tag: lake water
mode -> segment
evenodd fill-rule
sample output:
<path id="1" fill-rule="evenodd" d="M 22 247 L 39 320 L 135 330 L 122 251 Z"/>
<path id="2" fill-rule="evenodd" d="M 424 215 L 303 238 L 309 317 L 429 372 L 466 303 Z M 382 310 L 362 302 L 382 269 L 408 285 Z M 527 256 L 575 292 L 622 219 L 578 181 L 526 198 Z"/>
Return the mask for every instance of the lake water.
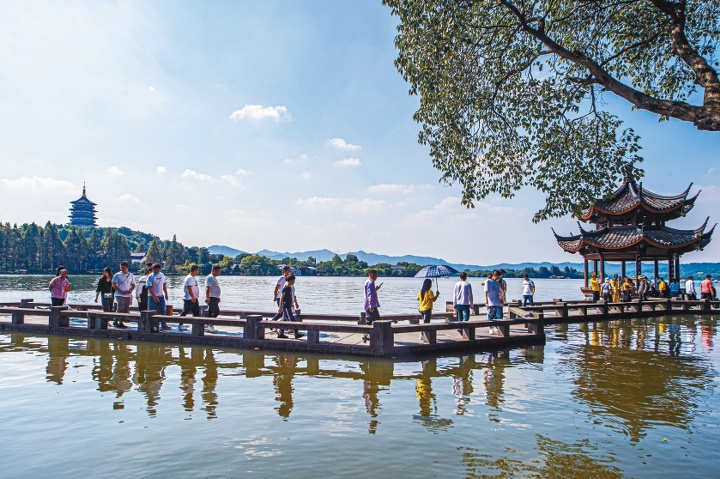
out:
<path id="1" fill-rule="evenodd" d="M 574 478 L 718 477 L 720 426 L 719 366 L 717 317 L 674 316 L 659 319 L 548 327 L 546 346 L 409 361 L 343 358 L 21 334 L 0 333 L 0 408 L 3 412 L 0 446 L 4 454 L 0 477 L 16 478 L 133 477 L 164 478 L 298 477 L 303 478 L 367 477 L 456 478 L 497 477 Z M 300 278 L 297 285 L 302 308 L 311 312 L 359 312 L 357 289 L 363 278 Z M 221 278 L 228 306 L 263 310 L 271 306 L 272 278 Z M 380 279 L 384 312 L 414 312 L 418 280 Z M 0 277 L 1 301 L 25 296 L 39 300 L 49 277 Z M 538 298 L 580 299 L 579 281 L 538 280 Z M 92 301 L 94 293 L 82 288 L 83 278 L 72 278 L 77 289 L 71 301 Z M 440 280 L 441 300 L 455 281 Z M 177 280 L 172 278 L 171 298 L 178 293 Z"/>

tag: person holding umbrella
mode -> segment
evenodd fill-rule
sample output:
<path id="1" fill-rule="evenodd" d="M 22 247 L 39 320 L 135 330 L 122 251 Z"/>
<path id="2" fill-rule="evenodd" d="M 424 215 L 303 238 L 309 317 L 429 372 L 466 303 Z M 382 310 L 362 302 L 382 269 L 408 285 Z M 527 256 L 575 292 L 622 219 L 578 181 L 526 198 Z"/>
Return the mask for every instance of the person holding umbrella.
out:
<path id="1" fill-rule="evenodd" d="M 422 316 L 423 323 L 430 323 L 433 307 L 433 303 L 439 298 L 439 291 L 434 292 L 431 290 L 432 284 L 432 280 L 427 277 L 424 281 L 421 289 L 417 296 L 417 298 L 420 303 L 418 309 Z"/>

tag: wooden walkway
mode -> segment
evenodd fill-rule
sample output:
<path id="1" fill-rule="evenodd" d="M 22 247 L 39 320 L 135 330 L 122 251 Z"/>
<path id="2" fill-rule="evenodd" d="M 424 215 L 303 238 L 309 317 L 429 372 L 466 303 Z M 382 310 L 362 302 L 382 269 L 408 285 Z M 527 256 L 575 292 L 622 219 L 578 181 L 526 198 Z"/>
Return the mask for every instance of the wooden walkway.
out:
<path id="1" fill-rule="evenodd" d="M 47 303 L 36 303 L 32 300 L 23 300 L 17 303 L 0 303 L 0 331 L 23 331 L 36 333 L 201 345 L 263 350 L 309 352 L 359 356 L 394 357 L 420 356 L 502 349 L 528 345 L 544 344 L 545 338 L 542 318 L 511 318 L 493 322 L 479 317 L 466 322 L 452 321 L 452 313 L 437 313 L 430 324 L 418 324 L 419 314 L 385 315 L 371 325 L 366 325 L 364 312 L 358 315 L 301 314 L 301 320 L 296 322 L 275 322 L 270 320 L 275 312 L 239 311 L 224 311 L 219 318 L 199 317 L 160 316 L 151 311 L 123 313 L 104 313 L 94 304 L 72 304 L 68 307 L 52 307 Z M 273 331 L 280 326 L 285 328 L 287 339 L 278 338 Z M 129 324 L 128 329 L 118 329 L 109 324 L 116 320 Z M 181 320 L 191 330 L 182 332 L 176 327 Z M 172 324 L 172 330 L 164 331 L 159 327 L 164 322 Z M 300 331 L 303 337 L 294 339 L 293 329 Z M 208 327 L 213 328 L 213 333 L 206 332 Z"/>
<path id="2" fill-rule="evenodd" d="M 274 312 L 243 311 L 239 310 L 225 311 L 219 318 L 197 317 L 161 316 L 152 311 L 134 311 L 127 314 L 102 312 L 95 304 L 73 304 L 68 307 L 55 307 L 28 299 L 16 303 L 0 303 L 0 331 L 20 331 L 47 334 L 214 346 L 247 349 L 305 352 L 360 356 L 393 357 L 424 356 L 505 349 L 545 343 L 544 325 L 552 324 L 609 321 L 680 314 L 720 315 L 720 301 L 702 300 L 655 299 L 622 303 L 593 303 L 586 301 L 566 302 L 561 300 L 539 303 L 524 308 L 517 302 L 508 303 L 506 318 L 498 321 L 488 321 L 482 311 L 483 304 L 474 305 L 475 316 L 466 322 L 454 322 L 451 303 L 446 313 L 434 313 L 430 324 L 419 324 L 419 314 L 385 315 L 371 325 L 365 324 L 365 315 L 302 314 L 299 322 L 274 322 L 270 320 Z M 114 328 L 108 324 L 117 319 L 130 325 L 127 329 Z M 278 338 L 274 330 L 281 325 L 289 338 Z M 172 329 L 164 332 L 160 327 L 163 322 L 171 323 Z M 181 321 L 189 327 L 189 331 L 179 331 L 177 325 Z M 292 330 L 299 330 L 303 336 L 295 340 Z"/>

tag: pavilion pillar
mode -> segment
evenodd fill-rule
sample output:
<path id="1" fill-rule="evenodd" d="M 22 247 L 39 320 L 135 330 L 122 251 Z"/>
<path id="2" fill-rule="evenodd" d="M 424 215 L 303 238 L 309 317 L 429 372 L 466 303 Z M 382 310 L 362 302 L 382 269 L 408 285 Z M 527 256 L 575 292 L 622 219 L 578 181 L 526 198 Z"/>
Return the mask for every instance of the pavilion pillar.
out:
<path id="1" fill-rule="evenodd" d="M 602 279 L 603 282 L 606 276 L 605 273 L 605 263 L 604 259 L 601 259 L 600 264 L 600 275 Z"/>
<path id="2" fill-rule="evenodd" d="M 639 289 L 640 282 L 639 278 L 641 274 L 641 259 L 638 255 L 636 258 L 635 275 L 635 286 L 636 290 Z"/>
<path id="3" fill-rule="evenodd" d="M 658 261 L 657 257 L 655 258 L 654 259 L 654 274 L 653 281 L 654 281 L 658 278 L 659 274 Z"/>
<path id="4" fill-rule="evenodd" d="M 680 270 L 680 256 L 677 254 L 674 255 L 675 263 L 675 276 L 676 282 L 680 282 L 681 277 Z"/>
<path id="5" fill-rule="evenodd" d="M 586 257 L 584 257 L 584 286 L 586 289 L 589 285 L 588 270 L 588 261 Z"/>
<path id="6" fill-rule="evenodd" d="M 627 261 L 623 260 L 621 262 L 621 280 L 625 278 L 626 276 L 626 262 Z"/>
<path id="7" fill-rule="evenodd" d="M 593 271 L 597 276 L 598 270 L 598 260 L 593 260 Z"/>

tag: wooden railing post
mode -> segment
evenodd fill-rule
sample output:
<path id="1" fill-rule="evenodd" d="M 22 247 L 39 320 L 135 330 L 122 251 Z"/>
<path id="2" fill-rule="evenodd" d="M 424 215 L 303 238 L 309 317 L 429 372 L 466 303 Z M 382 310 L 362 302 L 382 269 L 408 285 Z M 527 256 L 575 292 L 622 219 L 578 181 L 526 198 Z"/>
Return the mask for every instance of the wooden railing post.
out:
<path id="1" fill-rule="evenodd" d="M 701 310 L 707 312 L 711 311 L 711 302 L 708 298 L 704 299 L 702 304 L 701 305 Z"/>
<path id="2" fill-rule="evenodd" d="M 97 318 L 97 312 L 93 311 L 89 311 L 88 313 L 87 311 L 87 327 L 89 330 L 93 330 L 98 329 Z"/>
<path id="3" fill-rule="evenodd" d="M 24 313 L 18 312 L 14 312 L 11 316 L 11 320 L 12 324 L 24 324 Z M 20 302 L 19 308 L 26 309 L 30 307 L 34 299 L 21 299 Z"/>
<path id="4" fill-rule="evenodd" d="M 243 332 L 243 338 L 246 339 L 257 340 L 261 340 L 265 339 L 265 331 L 264 327 L 260 326 L 259 323 L 263 319 L 261 315 L 246 315 L 246 321 Z"/>
<path id="5" fill-rule="evenodd" d="M 138 325 L 138 331 L 145 333 L 155 333 L 159 332 L 159 324 L 151 320 L 153 316 L 157 315 L 157 310 L 146 310 L 141 312 L 141 316 Z"/>
<path id="6" fill-rule="evenodd" d="M 372 325 L 373 329 L 370 336 L 370 347 L 374 349 L 378 350 L 382 353 L 386 353 L 393 349 L 394 345 L 394 333 L 392 327 L 392 321 L 386 321 L 381 320 L 377 321 L 374 321 Z"/>
<path id="7" fill-rule="evenodd" d="M 358 325 L 365 325 L 367 324 L 366 319 L 366 312 L 362 311 L 360 314 L 358 322 Z"/>
<path id="8" fill-rule="evenodd" d="M 51 306 L 51 310 L 49 320 L 49 326 L 52 328 L 65 327 L 69 326 L 69 317 L 61 317 L 60 312 L 69 309 L 64 305 L 62 306 Z"/>

